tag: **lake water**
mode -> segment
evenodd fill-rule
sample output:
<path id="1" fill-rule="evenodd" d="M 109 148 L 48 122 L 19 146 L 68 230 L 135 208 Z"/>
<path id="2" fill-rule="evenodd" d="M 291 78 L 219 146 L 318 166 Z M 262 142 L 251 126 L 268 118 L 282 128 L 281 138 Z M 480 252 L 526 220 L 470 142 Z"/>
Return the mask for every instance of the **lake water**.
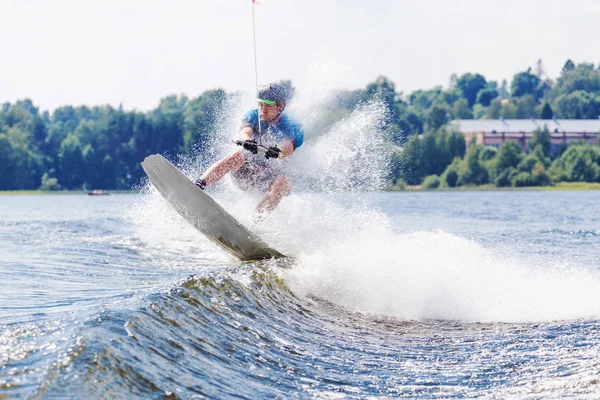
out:
<path id="1" fill-rule="evenodd" d="M 84 196 L 80 195 L 0 196 L 0 398 L 326 398 L 588 398 L 600 398 L 600 192 L 438 192 L 337 194 L 296 193 L 287 198 L 271 217 L 253 227 L 251 211 L 257 199 L 213 193 L 219 202 L 273 246 L 294 257 L 292 262 L 270 261 L 239 266 L 178 216 L 155 191 L 137 195 Z"/>

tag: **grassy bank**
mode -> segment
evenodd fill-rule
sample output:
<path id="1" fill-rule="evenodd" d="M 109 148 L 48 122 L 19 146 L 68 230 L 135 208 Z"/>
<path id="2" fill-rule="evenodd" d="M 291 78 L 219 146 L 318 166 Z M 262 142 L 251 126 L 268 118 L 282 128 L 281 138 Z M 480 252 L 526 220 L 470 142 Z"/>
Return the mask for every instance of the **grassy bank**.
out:
<path id="1" fill-rule="evenodd" d="M 558 182 L 555 186 L 551 187 L 540 187 L 541 190 L 600 190 L 600 183 L 590 182 Z"/>
<path id="2" fill-rule="evenodd" d="M 426 189 L 417 184 L 413 186 L 409 185 L 400 190 L 411 191 L 571 191 L 594 190 L 600 190 L 600 183 L 590 182 L 560 182 L 552 186 L 542 186 L 520 187 L 496 187 L 495 185 L 491 184 L 476 186 L 463 186 L 452 188 L 430 189 Z M 391 189 L 395 191 L 399 189 Z"/>
<path id="3" fill-rule="evenodd" d="M 16 190 L 14 191 L 0 191 L 0 195 L 36 195 L 57 194 L 88 194 L 84 191 L 53 191 L 31 190 Z"/>
<path id="4" fill-rule="evenodd" d="M 77 190 L 69 191 L 64 190 L 60 191 L 53 191 L 31 190 L 17 190 L 15 191 L 0 191 L 0 196 L 7 195 L 66 195 L 64 194 L 73 195 L 88 195 L 88 191 Z M 112 190 L 108 191 L 103 192 L 108 195 L 123 194 L 136 194 L 141 192 L 138 190 Z"/>

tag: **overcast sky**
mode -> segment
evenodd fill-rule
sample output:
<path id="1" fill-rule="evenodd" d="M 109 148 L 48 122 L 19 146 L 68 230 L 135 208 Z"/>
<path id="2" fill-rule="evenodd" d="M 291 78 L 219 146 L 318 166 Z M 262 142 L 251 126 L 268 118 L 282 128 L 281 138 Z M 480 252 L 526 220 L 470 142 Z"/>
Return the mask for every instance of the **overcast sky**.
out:
<path id="1" fill-rule="evenodd" d="M 489 80 L 510 80 L 515 73 L 534 66 L 542 58 L 548 76 L 555 79 L 566 61 L 599 63 L 600 5 L 596 0 L 411 0 L 261 0 L 256 8 L 258 68 L 260 83 L 289 78 L 300 92 L 323 86 L 353 89 L 362 88 L 382 74 L 395 82 L 397 90 L 405 93 L 447 84 L 452 73 L 479 72 Z M 251 0 L 0 0 L 0 102 L 29 98 L 44 111 L 63 105 L 94 105 L 107 104 L 145 111 L 156 107 L 162 96 L 183 93 L 194 98 L 206 90 L 215 88 L 252 93 L 254 89 L 254 71 Z"/>

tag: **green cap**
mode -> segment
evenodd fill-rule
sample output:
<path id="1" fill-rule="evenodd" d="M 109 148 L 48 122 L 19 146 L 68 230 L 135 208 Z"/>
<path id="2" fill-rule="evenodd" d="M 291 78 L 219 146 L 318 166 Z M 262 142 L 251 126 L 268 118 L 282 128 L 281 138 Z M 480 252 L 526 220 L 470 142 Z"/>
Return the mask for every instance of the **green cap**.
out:
<path id="1" fill-rule="evenodd" d="M 277 103 L 275 101 L 259 98 L 255 99 L 259 102 L 266 103 L 264 104 L 273 105 Z"/>

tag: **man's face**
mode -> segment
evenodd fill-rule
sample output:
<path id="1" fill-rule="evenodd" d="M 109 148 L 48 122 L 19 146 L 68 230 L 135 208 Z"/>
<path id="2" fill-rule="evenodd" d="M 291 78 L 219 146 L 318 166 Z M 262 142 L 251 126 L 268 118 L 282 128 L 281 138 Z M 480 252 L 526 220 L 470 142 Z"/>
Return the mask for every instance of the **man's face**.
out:
<path id="1" fill-rule="evenodd" d="M 273 105 L 260 102 L 259 105 L 260 116 L 265 122 L 270 122 L 277 118 L 284 107 L 283 105 L 271 104 Z"/>

